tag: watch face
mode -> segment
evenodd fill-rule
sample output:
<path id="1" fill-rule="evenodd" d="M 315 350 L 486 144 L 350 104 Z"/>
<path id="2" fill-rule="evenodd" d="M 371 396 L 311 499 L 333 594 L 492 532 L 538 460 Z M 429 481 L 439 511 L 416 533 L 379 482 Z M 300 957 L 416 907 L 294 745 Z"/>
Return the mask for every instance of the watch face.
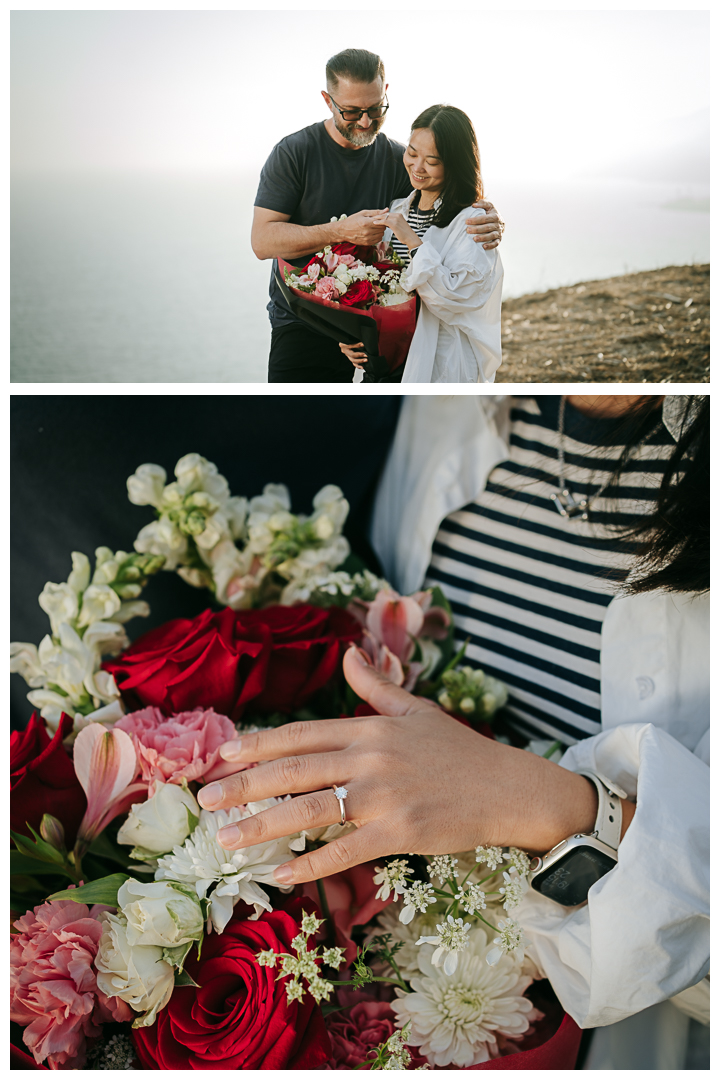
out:
<path id="1" fill-rule="evenodd" d="M 615 866 L 616 861 L 602 852 L 590 847 L 582 847 L 574 848 L 544 872 L 539 873 L 532 881 L 532 887 L 543 895 L 565 906 L 575 906 L 586 901 L 591 886 Z"/>

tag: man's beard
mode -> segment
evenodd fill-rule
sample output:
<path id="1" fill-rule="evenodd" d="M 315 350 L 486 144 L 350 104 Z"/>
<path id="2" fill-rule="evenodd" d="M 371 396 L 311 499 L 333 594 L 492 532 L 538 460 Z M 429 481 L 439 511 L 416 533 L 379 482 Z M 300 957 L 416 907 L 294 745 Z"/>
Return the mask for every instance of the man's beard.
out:
<path id="1" fill-rule="evenodd" d="M 372 121 L 371 127 L 365 129 L 361 129 L 351 123 L 344 123 L 341 118 L 333 113 L 333 120 L 336 128 L 341 135 L 349 142 L 355 146 L 360 147 L 371 145 L 384 122 L 384 116 Z"/>

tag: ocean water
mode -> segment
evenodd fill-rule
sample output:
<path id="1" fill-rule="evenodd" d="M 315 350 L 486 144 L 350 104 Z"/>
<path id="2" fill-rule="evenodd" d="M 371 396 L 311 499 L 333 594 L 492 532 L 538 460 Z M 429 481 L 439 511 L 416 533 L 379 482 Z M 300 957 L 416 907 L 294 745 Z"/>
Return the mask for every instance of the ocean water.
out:
<path id="1" fill-rule="evenodd" d="M 15 176 L 12 185 L 11 236 L 11 381 L 19 382 L 265 382 L 270 335 L 266 308 L 270 263 L 257 261 L 250 248 L 249 237 L 256 178 L 239 176 Z M 560 184 L 497 183 L 489 194 L 508 223 L 501 250 L 505 272 L 504 296 L 517 296 L 566 284 L 676 264 L 709 261 L 709 188 L 701 186 L 588 179 Z"/>

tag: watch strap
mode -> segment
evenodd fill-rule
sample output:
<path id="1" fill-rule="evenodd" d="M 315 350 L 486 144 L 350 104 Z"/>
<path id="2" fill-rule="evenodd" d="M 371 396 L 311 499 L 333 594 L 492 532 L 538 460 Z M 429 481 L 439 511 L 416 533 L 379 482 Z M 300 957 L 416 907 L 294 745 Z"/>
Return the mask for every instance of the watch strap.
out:
<path id="1" fill-rule="evenodd" d="M 620 796 L 608 786 L 606 782 L 594 773 L 583 771 L 578 774 L 584 776 L 592 782 L 596 788 L 598 795 L 598 811 L 594 828 L 592 835 L 615 851 L 619 848 L 622 826 L 622 810 Z"/>

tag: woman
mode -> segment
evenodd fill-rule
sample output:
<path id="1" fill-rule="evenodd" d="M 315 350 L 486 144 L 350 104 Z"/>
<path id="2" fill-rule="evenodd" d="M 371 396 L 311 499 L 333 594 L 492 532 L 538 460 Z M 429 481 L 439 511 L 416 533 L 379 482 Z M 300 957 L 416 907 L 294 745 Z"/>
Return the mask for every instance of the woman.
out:
<path id="1" fill-rule="evenodd" d="M 386 240 L 391 240 L 396 252 L 405 264 L 404 288 L 416 291 L 421 300 L 419 315 L 402 382 L 493 382 L 501 360 L 501 296 L 503 272 L 498 252 L 484 250 L 466 232 L 467 218 L 485 213 L 471 205 L 483 196 L 478 147 L 472 122 L 464 112 L 451 106 L 435 105 L 424 111 L 414 122 L 403 160 L 414 190 L 409 197 L 393 202 L 388 213 L 376 219 L 376 223 L 387 225 Z M 366 358 L 362 346 L 339 346 L 360 370 Z"/>
<path id="2" fill-rule="evenodd" d="M 381 716 L 323 721 L 251 735 L 223 750 L 226 760 L 268 762 L 223 781 L 223 797 L 212 809 L 291 791 L 309 793 L 243 822 L 243 834 L 229 848 L 337 820 L 332 784 L 344 784 L 355 832 L 283 867 L 275 876 L 284 883 L 299 883 L 368 860 L 409 850 L 429 854 L 509 843 L 541 856 L 572 836 L 592 837 L 601 807 L 597 783 L 616 792 L 617 861 L 595 882 L 579 908 L 530 890 L 517 911 L 534 951 L 565 1009 L 584 1028 L 597 1028 L 586 1068 L 683 1068 L 690 1016 L 706 1018 L 708 1002 L 708 725 L 707 584 L 709 568 L 709 416 L 707 399 L 586 397 L 521 399 L 423 397 L 407 398 L 376 503 L 373 542 L 389 578 L 403 592 L 440 582 L 453 606 L 459 639 L 469 638 L 468 661 L 505 680 L 511 690 L 506 719 L 507 742 L 486 740 L 383 679 L 356 649 L 346 654 L 345 673 L 353 687 Z M 560 767 L 521 748 L 525 741 L 542 737 L 569 745 Z"/>

